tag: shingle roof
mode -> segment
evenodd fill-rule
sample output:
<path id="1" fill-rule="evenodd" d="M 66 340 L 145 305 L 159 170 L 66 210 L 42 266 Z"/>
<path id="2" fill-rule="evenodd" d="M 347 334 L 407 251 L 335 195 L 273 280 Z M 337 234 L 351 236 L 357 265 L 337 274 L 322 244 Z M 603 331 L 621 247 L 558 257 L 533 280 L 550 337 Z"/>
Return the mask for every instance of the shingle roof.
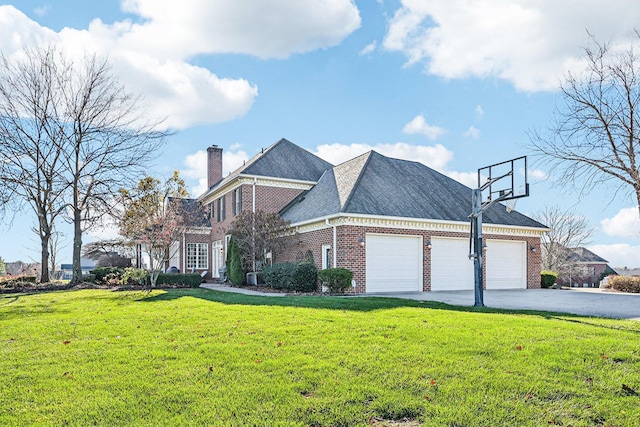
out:
<path id="1" fill-rule="evenodd" d="M 235 179 L 240 175 L 248 175 L 316 182 L 326 170 L 331 169 L 333 165 L 286 139 L 282 138 L 268 148 L 264 149 L 220 181 L 213 185 L 205 194 L 212 192 Z"/>
<path id="2" fill-rule="evenodd" d="M 179 214 L 183 217 L 186 227 L 210 227 L 210 218 L 206 210 L 197 199 L 185 198 L 178 198 L 170 197 L 168 202 L 174 206 Z"/>
<path id="3" fill-rule="evenodd" d="M 300 222 L 337 213 L 345 213 L 452 221 L 469 221 L 468 217 L 471 212 L 471 202 L 472 190 L 460 183 L 420 163 L 390 158 L 373 151 L 337 166 L 326 172 L 313 188 L 304 193 L 282 211 L 281 215 L 292 223 Z M 542 228 L 546 228 L 544 225 L 515 211 L 507 213 L 504 205 L 494 204 L 483 213 L 483 223 Z"/>
<path id="4" fill-rule="evenodd" d="M 572 253 L 568 256 L 569 260 L 576 262 L 589 263 L 607 263 L 608 261 L 599 256 L 594 253 L 583 247 L 578 247 L 574 248 L 571 248 Z"/>

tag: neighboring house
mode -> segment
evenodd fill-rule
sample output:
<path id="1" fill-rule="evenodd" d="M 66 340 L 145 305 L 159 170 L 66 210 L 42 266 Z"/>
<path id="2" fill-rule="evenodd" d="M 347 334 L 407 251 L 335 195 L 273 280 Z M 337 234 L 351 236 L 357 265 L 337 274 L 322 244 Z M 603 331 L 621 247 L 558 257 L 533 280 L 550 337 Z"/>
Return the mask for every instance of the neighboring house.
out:
<path id="1" fill-rule="evenodd" d="M 574 248 L 570 248 L 570 251 L 567 262 L 571 266 L 568 273 L 569 277 L 559 278 L 558 282 L 564 286 L 577 287 L 599 287 L 601 278 L 604 273 L 613 274 L 617 274 L 612 268 L 608 266 L 608 261 L 602 258 L 594 253 L 583 247 L 578 247 Z"/>
<path id="2" fill-rule="evenodd" d="M 471 189 L 419 163 L 389 158 L 373 151 L 337 166 L 332 165 L 285 139 L 281 139 L 223 179 L 222 174 L 222 149 L 214 146 L 208 148 L 209 190 L 198 199 L 211 214 L 210 239 L 206 250 L 212 255 L 208 270 L 212 277 L 218 277 L 218 268 L 223 265 L 228 241 L 228 230 L 235 216 L 244 210 L 279 212 L 297 233 L 283 253 L 274 254 L 274 262 L 292 261 L 300 258 L 300 254 L 312 253 L 318 268 L 341 267 L 354 271 L 355 293 L 473 289 L 473 262 L 468 259 L 471 204 Z M 507 213 L 504 205 L 494 204 L 483 215 L 483 231 L 486 244 L 485 285 L 488 289 L 540 288 L 540 235 L 548 229 L 541 224 L 517 212 Z M 187 240 L 197 236 L 186 234 Z"/>
<path id="3" fill-rule="evenodd" d="M 57 270 L 55 279 L 71 280 L 73 275 L 73 264 L 61 264 L 58 271 Z M 89 274 L 91 270 L 95 268 L 95 263 L 91 258 L 81 257 L 80 261 L 81 269 L 83 275 Z"/>

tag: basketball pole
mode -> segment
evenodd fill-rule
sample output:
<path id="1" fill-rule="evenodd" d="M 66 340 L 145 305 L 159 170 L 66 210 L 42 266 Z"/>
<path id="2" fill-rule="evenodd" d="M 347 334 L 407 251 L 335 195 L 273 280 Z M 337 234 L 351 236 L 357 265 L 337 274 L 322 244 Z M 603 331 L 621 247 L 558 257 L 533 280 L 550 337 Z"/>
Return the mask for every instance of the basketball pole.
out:
<path id="1" fill-rule="evenodd" d="M 479 188 L 473 190 L 472 200 L 473 210 L 471 223 L 473 234 L 473 243 L 474 249 L 473 253 L 474 261 L 474 287 L 475 307 L 484 307 L 483 296 L 483 264 L 482 219 L 482 198 L 481 189 Z"/>

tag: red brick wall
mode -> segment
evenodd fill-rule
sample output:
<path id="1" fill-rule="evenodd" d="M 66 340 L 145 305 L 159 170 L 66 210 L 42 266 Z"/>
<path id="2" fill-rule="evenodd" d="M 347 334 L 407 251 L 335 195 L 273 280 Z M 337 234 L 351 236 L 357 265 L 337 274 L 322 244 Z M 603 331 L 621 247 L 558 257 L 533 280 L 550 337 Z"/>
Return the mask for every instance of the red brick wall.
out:
<path id="1" fill-rule="evenodd" d="M 366 248 L 359 242 L 359 238 L 365 238 L 367 233 L 388 234 L 422 236 L 424 243 L 434 237 L 446 237 L 469 238 L 468 233 L 448 232 L 372 227 L 348 226 L 337 226 L 337 267 L 347 268 L 353 272 L 356 283 L 355 293 L 364 293 L 366 289 Z M 297 235 L 298 244 L 291 244 L 289 250 L 279 254 L 274 261 L 279 262 L 294 261 L 297 254 L 312 250 L 317 267 L 321 267 L 321 248 L 323 244 L 333 245 L 332 238 L 332 228 Z M 488 234 L 484 234 L 483 239 L 492 239 L 522 241 L 526 241 L 527 265 L 527 288 L 540 288 L 540 270 L 541 262 L 539 238 L 535 237 L 511 236 Z M 431 250 L 424 246 L 423 259 L 423 291 L 431 291 Z M 531 245 L 536 248 L 536 253 L 530 250 Z M 486 273 L 484 279 L 486 289 Z"/>
<path id="2" fill-rule="evenodd" d="M 295 189 L 257 185 L 255 188 L 256 204 L 256 210 L 261 210 L 267 212 L 278 212 L 302 192 L 300 189 Z M 217 198 L 210 206 L 212 214 L 211 219 L 211 230 L 210 241 L 222 240 L 224 245 L 226 245 L 226 236 L 235 218 L 232 214 L 232 190 L 225 194 L 225 218 L 222 222 L 217 220 Z M 253 185 L 245 184 L 241 186 L 242 190 L 242 211 L 253 210 Z M 226 254 L 226 247 L 222 252 Z"/>

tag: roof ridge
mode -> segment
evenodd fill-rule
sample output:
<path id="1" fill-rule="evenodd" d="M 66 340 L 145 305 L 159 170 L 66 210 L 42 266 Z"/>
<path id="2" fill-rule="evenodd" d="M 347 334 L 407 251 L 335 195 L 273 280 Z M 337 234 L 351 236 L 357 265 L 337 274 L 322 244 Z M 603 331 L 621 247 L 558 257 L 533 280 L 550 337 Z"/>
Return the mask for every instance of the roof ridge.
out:
<path id="1" fill-rule="evenodd" d="M 356 189 L 360 183 L 364 174 L 364 172 L 369 164 L 373 153 L 380 155 L 372 150 L 363 155 L 355 158 L 357 159 L 360 157 L 366 156 L 366 159 L 359 171 L 358 176 L 355 181 L 349 192 L 349 194 L 345 202 L 341 208 L 343 212 L 347 211 L 348 207 L 351 202 L 354 195 Z"/>

